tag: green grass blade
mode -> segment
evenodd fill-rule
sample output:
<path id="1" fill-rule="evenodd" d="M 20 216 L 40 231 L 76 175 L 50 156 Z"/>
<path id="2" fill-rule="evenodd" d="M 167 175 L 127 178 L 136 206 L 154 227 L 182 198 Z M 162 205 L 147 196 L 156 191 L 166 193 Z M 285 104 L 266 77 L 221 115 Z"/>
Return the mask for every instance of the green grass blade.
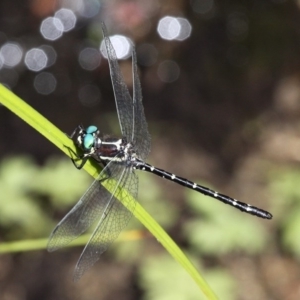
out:
<path id="1" fill-rule="evenodd" d="M 70 157 L 70 154 L 66 146 L 70 148 L 76 152 L 76 149 L 72 141 L 62 132 L 25 102 L 14 94 L 0 83 L 0 102 L 44 136 Z M 134 213 L 135 217 L 149 230 L 164 247 L 181 265 L 190 275 L 205 295 L 207 299 L 218 299 L 202 277 L 193 265 L 175 243 L 152 217 L 143 209 L 139 203 L 137 203 Z M 99 173 L 100 169 L 99 165 L 90 161 L 85 164 L 84 168 L 89 174 L 95 178 Z M 122 193 L 127 193 L 123 189 Z M 44 248 L 47 246 L 43 244 Z"/>
<path id="2" fill-rule="evenodd" d="M 34 239 L 17 241 L 0 243 L 0 254 L 31 251 L 40 250 L 47 248 L 48 238 L 43 238 L 41 239 Z M 116 242 L 125 241 L 132 241 L 139 240 L 145 236 L 141 231 L 135 230 L 131 230 L 122 233 Z M 67 247 L 84 246 L 88 242 L 91 233 L 87 233 L 78 237 L 78 238 L 70 243 Z"/>

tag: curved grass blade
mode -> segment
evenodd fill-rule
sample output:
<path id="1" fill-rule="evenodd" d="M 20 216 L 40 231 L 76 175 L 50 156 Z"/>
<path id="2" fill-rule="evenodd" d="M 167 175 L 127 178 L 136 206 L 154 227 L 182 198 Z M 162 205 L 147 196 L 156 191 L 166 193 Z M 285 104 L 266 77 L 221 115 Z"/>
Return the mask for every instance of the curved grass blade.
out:
<path id="1" fill-rule="evenodd" d="M 0 84 L 0 102 L 44 136 L 60 149 L 67 155 L 70 156 L 70 152 L 67 147 L 71 148 L 75 152 L 77 151 L 72 141 L 62 132 L 50 122 L 31 107 L 25 102 L 5 87 Z M 181 250 L 154 219 L 143 209 L 138 202 L 135 208 L 134 215 L 156 238 L 181 266 L 188 272 L 205 295 L 207 299 L 217 299 L 217 297 L 197 270 L 184 254 Z M 89 160 L 84 166 L 84 168 L 89 174 L 95 178 L 97 177 L 101 170 L 99 165 Z M 122 199 L 122 193 L 126 193 L 126 190 L 120 191 L 118 200 Z M 125 198 L 132 196 L 128 194 Z"/>
<path id="2" fill-rule="evenodd" d="M 42 250 L 46 249 L 49 238 L 42 238 L 38 239 L 32 239 L 17 241 L 15 241 L 0 243 L 0 254 L 11 253 L 24 252 L 31 251 Z M 129 230 L 131 231 L 122 232 L 116 242 L 129 241 L 135 241 L 150 237 L 142 231 L 138 230 Z M 65 247 L 65 248 L 69 247 L 82 246 L 86 245 L 90 237 L 90 233 L 84 234 L 80 236 Z"/>

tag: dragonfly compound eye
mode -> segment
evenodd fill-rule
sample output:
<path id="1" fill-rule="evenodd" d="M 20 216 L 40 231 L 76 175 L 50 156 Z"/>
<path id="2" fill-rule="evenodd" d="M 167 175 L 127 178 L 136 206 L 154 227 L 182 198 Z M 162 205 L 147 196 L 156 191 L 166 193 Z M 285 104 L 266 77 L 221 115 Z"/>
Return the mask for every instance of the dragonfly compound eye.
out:
<path id="1" fill-rule="evenodd" d="M 86 128 L 86 133 L 89 134 L 93 134 L 97 133 L 98 129 L 96 126 L 92 125 Z"/>
<path id="2" fill-rule="evenodd" d="M 88 133 L 90 134 L 86 134 L 83 139 L 83 144 L 84 150 L 89 150 L 93 147 L 94 143 L 94 139 L 95 140 L 92 134 Z"/>

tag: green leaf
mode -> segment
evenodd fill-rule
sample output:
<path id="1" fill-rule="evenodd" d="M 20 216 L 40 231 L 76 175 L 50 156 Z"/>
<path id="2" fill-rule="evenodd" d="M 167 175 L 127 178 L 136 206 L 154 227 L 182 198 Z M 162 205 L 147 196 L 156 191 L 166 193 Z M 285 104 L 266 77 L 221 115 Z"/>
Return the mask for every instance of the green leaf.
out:
<path id="1" fill-rule="evenodd" d="M 39 132 L 60 149 L 67 155 L 70 156 L 70 152 L 66 147 L 71 149 L 75 152 L 77 152 L 73 143 L 68 137 L 45 118 L 42 116 L 26 103 L 2 85 L 0 85 L 0 102 L 35 129 Z M 153 218 L 137 203 L 134 213 L 135 216 L 156 238 L 182 267 L 188 272 L 208 299 L 218 299 L 205 281 L 197 271 L 191 262 L 187 258 L 181 250 Z M 100 166 L 96 163 L 90 160 L 85 164 L 84 169 L 95 178 L 97 177 L 100 171 Z M 122 190 L 122 193 L 128 194 L 125 190 Z M 132 196 L 128 195 L 126 196 L 130 197 Z M 122 203 L 122 199 L 119 199 Z"/>

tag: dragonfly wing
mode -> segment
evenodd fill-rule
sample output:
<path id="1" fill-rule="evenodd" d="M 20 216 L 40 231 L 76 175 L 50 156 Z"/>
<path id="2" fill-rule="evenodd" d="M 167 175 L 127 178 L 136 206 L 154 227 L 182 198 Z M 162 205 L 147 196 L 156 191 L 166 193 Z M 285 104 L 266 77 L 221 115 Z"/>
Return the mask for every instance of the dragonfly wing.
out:
<path id="1" fill-rule="evenodd" d="M 119 187 L 115 189 L 107 206 L 88 243 L 85 247 L 79 259 L 74 272 L 74 281 L 78 281 L 85 272 L 93 266 L 100 256 L 114 241 L 118 237 L 120 233 L 128 223 L 132 216 L 132 211 L 134 210 L 136 202 L 126 193 L 121 189 L 125 188 L 135 199 L 137 197 L 138 179 L 136 175 L 128 169 L 124 169 L 124 174 L 120 178 Z M 121 196 L 124 204 L 123 204 L 115 198 L 120 198 Z"/>
<path id="2" fill-rule="evenodd" d="M 51 234 L 49 239 L 47 249 L 51 252 L 68 245 L 71 241 L 75 239 L 88 229 L 96 219 L 97 217 L 101 216 L 112 195 L 101 185 L 101 181 L 106 180 L 108 174 L 114 178 L 118 179 L 121 174 L 120 168 L 118 168 L 111 162 L 105 167 L 99 175 L 99 178 L 95 180 L 78 202 L 62 220 L 60 221 Z"/>
<path id="3" fill-rule="evenodd" d="M 128 141 L 132 141 L 130 139 L 132 135 L 133 129 L 133 102 L 127 87 L 122 76 L 118 63 L 116 54 L 111 42 L 108 36 L 106 28 L 104 23 L 101 24 L 105 43 L 107 54 L 107 58 L 109 63 L 110 73 L 112 83 L 113 87 L 116 104 L 119 121 L 122 133 L 122 135 L 128 139 Z"/>
<path id="4" fill-rule="evenodd" d="M 142 101 L 142 97 L 141 86 L 138 74 L 137 67 L 137 62 L 135 49 L 133 47 L 132 55 L 133 89 L 133 95 L 134 117 L 133 132 L 132 141 L 134 141 L 136 152 L 142 160 L 145 160 L 148 155 L 150 151 L 151 145 L 151 140 L 144 112 Z"/>

